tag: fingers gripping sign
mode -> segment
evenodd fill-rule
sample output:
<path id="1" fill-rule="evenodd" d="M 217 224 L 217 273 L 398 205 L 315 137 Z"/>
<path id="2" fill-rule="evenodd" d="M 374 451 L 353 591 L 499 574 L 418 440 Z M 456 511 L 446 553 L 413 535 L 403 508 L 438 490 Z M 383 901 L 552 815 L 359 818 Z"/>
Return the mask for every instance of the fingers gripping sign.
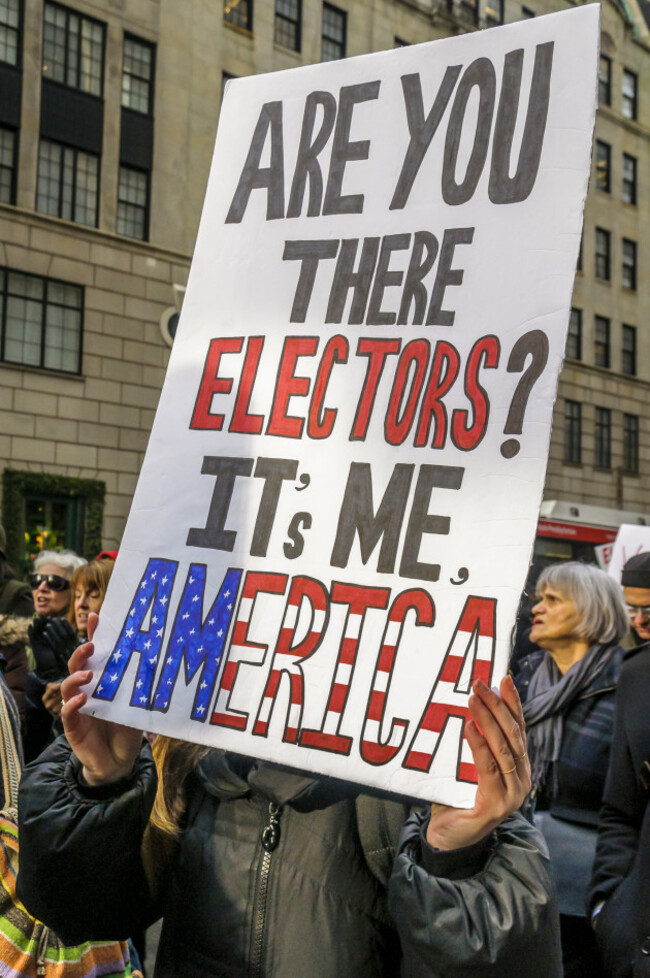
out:
<path id="1" fill-rule="evenodd" d="M 61 684 L 62 704 L 61 715 L 67 739 L 72 749 L 83 765 L 83 775 L 88 784 L 97 785 L 113 782 L 131 773 L 142 742 L 142 731 L 81 713 L 80 709 L 87 702 L 87 694 L 82 688 L 92 680 L 93 673 L 87 666 L 94 652 L 94 644 L 90 641 L 75 650 L 68 663 L 70 674 Z M 88 635 L 91 641 L 98 623 L 97 614 L 90 614 L 88 621 Z"/>
<path id="2" fill-rule="evenodd" d="M 478 776 L 478 786 L 474 807 L 470 810 L 455 809 L 447 806 L 433 805 L 426 840 L 435 848 L 443 850 L 454 849 L 472 845 L 487 835 L 510 814 L 520 808 L 531 787 L 530 766 L 526 749 L 525 726 L 520 700 L 512 680 L 510 675 L 501 681 L 499 695 L 479 680 L 475 682 L 469 704 L 472 719 L 466 724 L 466 737 L 473 754 Z"/>

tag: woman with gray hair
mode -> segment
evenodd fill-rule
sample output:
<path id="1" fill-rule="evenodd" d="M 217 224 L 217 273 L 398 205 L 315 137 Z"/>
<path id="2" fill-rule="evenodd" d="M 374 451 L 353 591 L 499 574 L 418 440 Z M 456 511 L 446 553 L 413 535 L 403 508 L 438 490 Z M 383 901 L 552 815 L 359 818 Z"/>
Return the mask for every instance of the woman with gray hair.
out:
<path id="1" fill-rule="evenodd" d="M 571 562 L 546 567 L 536 583 L 538 599 L 532 609 L 533 621 L 530 637 L 541 648 L 523 660 L 515 681 L 522 699 L 531 768 L 532 788 L 526 811 L 547 839 L 558 892 L 565 976 L 598 978 L 602 973 L 593 935 L 585 915 L 586 896 L 595 850 L 599 810 L 601 806 L 613 731 L 615 695 L 624 649 L 618 644 L 630 627 L 621 589 L 613 579 L 593 565 Z"/>

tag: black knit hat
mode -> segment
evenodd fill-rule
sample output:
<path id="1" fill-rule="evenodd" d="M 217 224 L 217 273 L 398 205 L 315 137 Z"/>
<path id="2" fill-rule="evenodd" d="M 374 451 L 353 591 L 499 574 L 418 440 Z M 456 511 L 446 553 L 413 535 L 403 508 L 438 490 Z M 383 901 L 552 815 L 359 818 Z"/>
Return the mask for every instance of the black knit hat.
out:
<path id="1" fill-rule="evenodd" d="M 625 587 L 633 587 L 646 589 L 650 589 L 650 552 L 642 552 L 629 559 L 624 566 L 621 577 L 621 584 Z"/>

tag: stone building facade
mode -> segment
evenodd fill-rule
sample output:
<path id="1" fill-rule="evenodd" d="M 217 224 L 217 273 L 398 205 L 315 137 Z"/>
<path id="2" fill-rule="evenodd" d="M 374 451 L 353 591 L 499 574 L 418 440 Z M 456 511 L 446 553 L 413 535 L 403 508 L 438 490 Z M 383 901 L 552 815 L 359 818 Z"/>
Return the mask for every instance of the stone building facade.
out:
<path id="1" fill-rule="evenodd" d="M 3 478 L 2 516 L 15 562 L 43 544 L 68 545 L 87 553 L 118 547 L 156 407 L 189 268 L 215 136 L 220 99 L 227 79 L 434 39 L 574 6 L 569 0 L 344 0 L 164 0 L 2 0 L 0 13 L 0 468 Z M 546 498 L 649 514 L 650 420 L 648 416 L 650 285 L 647 274 L 650 221 L 650 34 L 641 3 L 604 1 L 600 92 L 593 177 L 586 210 L 581 269 L 577 276 L 570 343 L 556 408 Z"/>

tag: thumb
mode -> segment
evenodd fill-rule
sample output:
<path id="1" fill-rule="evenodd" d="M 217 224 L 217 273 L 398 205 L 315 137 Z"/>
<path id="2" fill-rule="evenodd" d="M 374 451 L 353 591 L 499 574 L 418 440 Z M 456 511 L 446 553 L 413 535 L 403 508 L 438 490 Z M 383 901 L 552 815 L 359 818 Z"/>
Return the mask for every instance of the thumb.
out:
<path id="1" fill-rule="evenodd" d="M 88 640 L 91 641 L 96 630 L 99 618 L 99 616 L 93 612 L 89 614 L 87 624 Z"/>

